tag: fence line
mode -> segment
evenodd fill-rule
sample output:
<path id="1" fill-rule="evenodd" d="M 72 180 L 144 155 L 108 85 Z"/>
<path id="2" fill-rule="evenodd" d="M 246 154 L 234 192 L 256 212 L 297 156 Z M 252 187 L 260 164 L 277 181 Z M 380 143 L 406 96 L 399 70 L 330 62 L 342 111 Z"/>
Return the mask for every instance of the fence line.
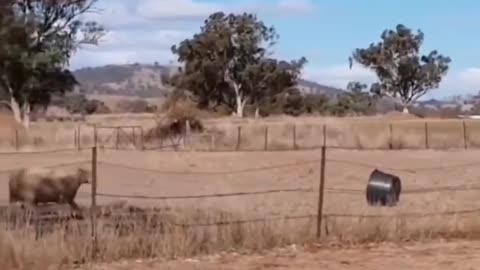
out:
<path id="1" fill-rule="evenodd" d="M 61 163 L 53 165 L 42 165 L 42 167 L 51 168 L 68 167 L 66 166 L 78 165 L 82 164 L 91 163 L 91 160 L 87 160 L 85 161 L 81 161 L 65 163 Z M 22 166 L 21 168 L 17 168 L 4 170 L 0 170 L 0 174 L 4 174 L 13 172 L 23 168 Z"/>
<path id="2" fill-rule="evenodd" d="M 332 149 L 361 150 L 393 150 L 408 149 L 401 146 L 395 146 L 396 138 L 398 138 L 394 132 L 396 122 L 389 121 L 383 128 L 388 134 L 388 141 L 385 146 L 370 148 L 365 148 L 336 146 L 325 144 L 312 147 L 303 147 L 299 142 L 298 130 L 300 125 L 296 123 L 291 123 L 283 126 L 288 127 L 287 134 L 290 134 L 284 145 L 289 149 L 272 149 L 273 147 L 267 143 L 271 141 L 269 129 L 273 125 L 268 123 L 264 124 L 263 136 L 259 136 L 258 150 L 243 150 L 242 146 L 245 140 L 244 131 L 245 125 L 238 123 L 235 127 L 237 133 L 232 144 L 232 150 L 216 150 L 216 152 L 255 151 L 284 151 L 314 149 L 319 149 L 323 146 L 327 146 Z M 125 150 L 127 151 L 146 150 L 145 145 L 146 133 L 143 127 L 138 125 L 124 126 L 101 126 L 94 124 L 87 124 L 86 126 L 93 127 L 92 136 L 94 140 L 93 146 L 108 148 L 114 150 Z M 455 144 L 454 148 L 463 149 L 468 149 L 472 147 L 471 132 L 466 120 L 462 120 L 451 127 L 459 130 L 456 132 L 449 132 L 447 133 L 457 135 L 462 142 Z M 410 125 L 418 126 L 419 130 L 422 129 L 419 133 L 422 140 L 419 145 L 422 149 L 415 148 L 415 150 L 432 149 L 433 142 L 430 140 L 435 134 L 432 130 L 432 124 L 428 121 L 416 121 Z M 78 125 L 73 132 L 72 139 L 76 149 L 82 149 L 81 142 L 80 127 L 83 125 Z M 183 138 L 185 143 L 187 142 L 190 147 L 189 152 L 192 146 L 190 137 L 196 133 L 186 132 L 177 135 L 176 137 Z M 98 129 L 111 129 L 112 133 L 107 136 L 101 136 L 108 141 L 102 142 L 98 133 Z M 175 151 L 182 151 L 180 143 L 174 143 L 172 140 L 172 145 L 162 146 L 159 148 L 168 148 L 173 147 Z M 20 142 L 18 131 L 15 131 L 15 148 L 19 149 Z M 119 146 L 125 145 L 124 141 L 129 145 L 133 145 L 137 149 L 123 149 Z M 327 126 L 327 124 L 306 124 L 305 127 L 310 126 Z M 208 150 L 195 150 L 198 151 L 212 151 L 216 145 L 211 145 Z M 106 144 L 111 138 L 114 146 L 107 146 Z M 445 149 L 443 146 L 438 148 Z M 189 123 L 186 123 L 187 128 Z M 189 131 L 189 128 L 184 129 Z"/>
<path id="3" fill-rule="evenodd" d="M 421 218 L 439 216 L 448 216 L 465 214 L 469 214 L 480 213 L 480 208 L 471 209 L 457 210 L 439 212 L 423 213 L 404 213 L 392 215 L 384 215 L 362 214 L 342 214 L 330 213 L 325 215 L 329 217 L 348 218 L 373 218 L 377 219 L 388 218 Z"/>
<path id="4" fill-rule="evenodd" d="M 376 167 L 388 170 L 404 172 L 414 174 L 420 172 L 439 170 L 444 170 L 460 168 L 479 166 L 480 162 L 472 162 L 461 164 L 450 165 L 446 166 L 428 167 L 423 167 L 411 169 L 401 168 L 395 168 L 383 166 L 374 165 L 372 164 L 354 161 L 334 159 L 327 159 L 327 162 L 330 162 L 344 164 L 353 165 L 361 167 L 372 168 Z"/>
<path id="5" fill-rule="evenodd" d="M 359 214 L 328 213 L 324 213 L 322 217 L 329 218 L 355 218 L 378 219 L 391 219 L 414 218 L 423 218 L 439 216 L 448 216 L 480 213 L 480 208 L 476 208 L 474 209 L 468 209 L 452 211 L 448 211 L 424 213 L 403 213 L 392 215 Z M 235 220 L 223 221 L 204 223 L 179 223 L 173 222 L 172 225 L 180 227 L 197 227 L 220 226 L 225 226 L 252 223 L 260 223 L 285 220 L 296 220 L 317 218 L 317 214 L 304 214 L 306 215 L 282 216 Z M 120 214 L 112 216 L 116 217 L 131 217 L 131 215 L 123 214 Z M 151 216 L 152 214 L 148 212 L 143 213 L 136 213 L 136 215 L 146 215 Z"/>
<path id="6" fill-rule="evenodd" d="M 318 164 L 322 161 L 321 160 L 313 160 L 294 163 L 283 164 L 259 167 L 248 168 L 239 170 L 221 171 L 184 171 L 162 170 L 135 167 L 123 164 L 101 161 L 96 162 L 100 165 L 103 165 L 133 170 L 162 174 L 187 175 L 221 175 L 236 174 L 271 170 L 313 164 Z M 476 162 L 434 167 L 422 167 L 413 169 L 397 168 L 376 165 L 372 164 L 353 161 L 333 159 L 326 159 L 327 162 L 346 164 L 369 168 L 379 168 L 388 170 L 397 171 L 415 174 L 415 173 L 428 171 L 441 170 L 479 166 L 480 162 Z"/>
<path id="7" fill-rule="evenodd" d="M 157 200 L 165 200 L 188 199 L 210 198 L 221 197 L 228 197 L 245 196 L 258 195 L 278 193 L 311 193 L 315 190 L 311 188 L 298 188 L 294 189 L 279 189 L 259 191 L 244 192 L 226 193 L 211 194 L 195 195 L 173 196 L 155 196 L 133 195 L 124 195 L 108 193 L 103 193 L 97 192 L 97 196 L 105 197 L 118 198 L 148 199 Z"/>
<path id="8" fill-rule="evenodd" d="M 105 193 L 97 192 L 97 196 L 101 197 L 118 198 L 143 199 L 152 200 L 171 200 L 194 199 L 208 198 L 227 197 L 249 196 L 266 194 L 283 193 L 311 193 L 316 190 L 312 188 L 293 188 L 291 189 L 277 189 L 257 191 L 209 194 L 193 195 L 163 196 L 130 195 L 125 194 Z M 423 188 L 409 189 L 402 191 L 402 194 L 419 194 L 454 191 L 467 191 L 480 190 L 480 186 L 468 185 L 457 185 L 455 186 L 443 186 L 435 188 Z M 356 195 L 365 195 L 365 189 L 328 188 L 325 188 L 324 191 L 330 193 Z M 87 193 L 78 193 L 82 195 Z"/>
<path id="9" fill-rule="evenodd" d="M 480 190 L 480 185 L 473 185 L 465 184 L 463 185 L 442 186 L 434 188 L 419 188 L 402 190 L 402 194 L 419 194 L 439 192 L 458 191 L 465 191 Z M 325 191 L 336 193 L 342 193 L 354 195 L 365 195 L 365 189 L 356 189 L 334 188 L 326 188 Z"/>
<path id="10" fill-rule="evenodd" d="M 286 168 L 291 167 L 296 167 L 304 165 L 319 164 L 321 160 L 312 160 L 308 161 L 293 163 L 276 165 L 259 167 L 250 168 L 238 170 L 222 171 L 177 171 L 161 170 L 144 168 L 140 168 L 122 164 L 114 163 L 103 161 L 96 162 L 100 165 L 105 165 L 114 167 L 148 172 L 162 174 L 187 175 L 221 175 L 236 174 L 253 172 L 264 171 Z"/>
<path id="11" fill-rule="evenodd" d="M 15 155 L 34 154 L 46 154 L 53 153 L 72 152 L 76 152 L 79 150 L 76 148 L 62 148 L 58 149 L 45 150 L 33 151 L 16 151 L 4 152 L 6 151 L 0 152 L 0 155 Z M 89 148 L 83 148 L 86 149 L 90 149 L 91 147 Z"/>
<path id="12" fill-rule="evenodd" d="M 253 223 L 280 220 L 295 220 L 317 218 L 317 236 L 321 238 L 322 217 L 327 218 L 331 217 L 336 218 L 419 218 L 435 216 L 447 216 L 465 214 L 480 213 L 480 209 L 467 209 L 455 211 L 450 211 L 427 213 L 404 213 L 392 215 L 357 214 L 331 213 L 323 213 L 323 200 L 325 192 L 342 193 L 353 195 L 364 194 L 364 190 L 356 189 L 329 188 L 325 187 L 325 172 L 328 165 L 328 161 L 335 163 L 352 164 L 369 168 L 376 167 L 376 165 L 346 160 L 330 159 L 326 156 L 327 145 L 322 147 L 321 157 L 317 159 L 284 164 L 259 167 L 255 167 L 226 171 L 182 171 L 160 170 L 134 167 L 127 165 L 98 160 L 97 146 L 95 146 L 91 148 L 91 160 L 72 162 L 46 166 L 51 168 L 90 163 L 92 167 L 91 206 L 90 217 L 92 244 L 92 257 L 96 256 L 97 237 L 97 221 L 96 210 L 97 204 L 96 200 L 97 196 L 163 200 L 211 198 L 216 197 L 243 196 L 248 196 L 288 192 L 311 193 L 316 193 L 317 189 L 301 187 L 303 188 L 277 189 L 258 191 L 227 193 L 193 195 L 165 196 L 121 195 L 120 194 L 102 193 L 97 193 L 97 166 L 102 165 L 161 174 L 188 175 L 223 175 L 265 171 L 284 168 L 296 167 L 314 164 L 320 166 L 320 175 L 318 192 L 319 198 L 317 210 L 316 214 L 250 219 L 246 220 L 223 221 L 210 223 L 186 224 L 176 224 L 182 227 L 215 226 L 222 226 L 236 224 Z M 403 193 L 408 194 L 419 194 L 431 192 L 470 190 L 480 190 L 480 182 L 479 185 L 468 185 L 444 186 L 425 188 L 404 189 Z M 415 168 L 414 169 L 398 168 L 388 168 L 394 170 L 412 173 L 445 169 L 460 168 L 480 165 L 480 162 L 459 164 L 447 166 Z M 41 151 L 37 152 L 31 152 L 32 154 L 41 153 L 50 153 L 53 151 Z M 11 170 L 0 171 L 0 173 L 10 172 L 17 169 L 9 169 Z M 326 145 L 326 136 L 324 136 L 324 145 Z M 326 128 L 324 128 L 324 135 L 326 132 Z"/>

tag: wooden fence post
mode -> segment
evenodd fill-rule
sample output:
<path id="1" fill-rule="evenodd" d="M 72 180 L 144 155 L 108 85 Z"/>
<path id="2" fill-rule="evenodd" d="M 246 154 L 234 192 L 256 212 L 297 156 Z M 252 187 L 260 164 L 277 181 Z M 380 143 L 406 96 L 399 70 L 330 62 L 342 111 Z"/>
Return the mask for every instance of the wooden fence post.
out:
<path id="1" fill-rule="evenodd" d="M 389 149 L 392 150 L 393 148 L 393 123 L 389 123 Z"/>
<path id="2" fill-rule="evenodd" d="M 82 142 L 81 137 L 82 139 L 81 134 L 81 129 L 80 125 L 78 125 L 77 130 L 77 150 L 80 151 L 81 151 L 81 140 Z"/>
<path id="3" fill-rule="evenodd" d="M 468 140 L 467 129 L 465 120 L 462 121 L 463 128 L 463 132 L 464 146 L 465 149 L 468 149 Z"/>
<path id="4" fill-rule="evenodd" d="M 325 123 L 323 126 L 323 146 L 325 146 L 326 148 L 327 144 L 327 127 Z"/>
<path id="5" fill-rule="evenodd" d="M 189 119 L 188 121 L 187 119 L 185 125 L 187 126 L 185 127 L 186 129 L 184 141 L 185 146 L 187 146 L 187 144 L 190 149 L 191 147 L 191 143 L 190 139 L 191 127 Z"/>
<path id="6" fill-rule="evenodd" d="M 296 150 L 297 150 L 297 145 L 296 130 L 296 125 L 294 122 L 292 130 L 293 135 L 292 133 L 293 141 L 293 149 Z"/>
<path id="7" fill-rule="evenodd" d="M 115 148 L 118 149 L 119 149 L 120 139 L 120 132 L 121 128 L 119 127 L 117 127 L 116 130 L 116 137 Z"/>
<path id="8" fill-rule="evenodd" d="M 97 182 L 97 148 L 95 145 L 92 149 L 92 161 L 91 167 L 92 165 L 91 172 L 91 205 L 90 214 L 91 228 L 92 252 L 91 256 L 94 261 L 96 257 L 97 245 L 97 235 L 96 212 L 97 214 L 96 207 Z"/>
<path id="9" fill-rule="evenodd" d="M 264 151 L 267 151 L 268 149 L 268 125 L 265 126 L 264 135 Z"/>
<path id="10" fill-rule="evenodd" d="M 425 148 L 428 149 L 429 149 L 429 137 L 428 122 L 425 122 Z"/>
<path id="11" fill-rule="evenodd" d="M 210 134 L 210 151 L 213 151 L 211 152 L 215 151 L 215 146 L 216 148 L 215 141 L 215 134 L 211 133 L 213 134 Z"/>
<path id="12" fill-rule="evenodd" d="M 15 128 L 15 149 L 18 151 L 20 147 L 19 138 L 18 130 L 19 129 Z"/>
<path id="13" fill-rule="evenodd" d="M 316 234 L 318 240 L 321 236 L 321 232 L 323 213 L 324 192 L 325 186 L 325 177 L 326 155 L 326 126 L 324 125 L 323 129 L 324 139 L 324 143 L 322 147 L 321 153 L 320 174 L 319 195 L 318 199 L 317 218 L 317 229 Z"/>
<path id="14" fill-rule="evenodd" d="M 236 151 L 239 151 L 240 150 L 241 140 L 241 128 L 242 130 L 241 126 L 238 126 L 237 133 L 237 138 Z"/>
<path id="15" fill-rule="evenodd" d="M 78 137 L 77 130 L 78 129 L 74 129 L 73 136 L 74 134 L 73 138 L 74 136 L 73 140 L 74 144 L 74 148 L 76 149 L 78 148 L 77 146 L 78 140 L 77 135 Z"/>
<path id="16" fill-rule="evenodd" d="M 137 129 L 134 127 L 132 127 L 131 130 L 133 145 L 136 150 L 137 147 L 137 143 L 135 130 Z"/>
<path id="17" fill-rule="evenodd" d="M 97 127 L 95 123 L 93 127 L 94 129 L 94 147 L 97 147 L 98 134 L 97 133 Z"/>
<path id="18" fill-rule="evenodd" d="M 140 144 L 141 144 L 140 146 L 142 151 L 146 150 L 145 149 L 144 133 L 143 127 L 140 127 Z"/>

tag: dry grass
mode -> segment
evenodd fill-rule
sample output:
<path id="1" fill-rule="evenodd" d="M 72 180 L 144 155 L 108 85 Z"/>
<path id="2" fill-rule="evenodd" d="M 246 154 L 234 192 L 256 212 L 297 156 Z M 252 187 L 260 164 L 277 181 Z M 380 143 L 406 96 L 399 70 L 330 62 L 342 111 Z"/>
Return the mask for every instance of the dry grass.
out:
<path id="1" fill-rule="evenodd" d="M 155 196 L 188 195 L 253 191 L 304 187 L 317 189 L 319 176 L 319 161 L 296 166 L 282 167 L 278 165 L 319 160 L 320 151 L 207 153 L 195 152 L 189 153 L 100 151 L 98 174 L 99 180 L 98 191 L 102 193 Z M 375 208 L 367 206 L 363 194 L 345 194 L 327 192 L 325 196 L 325 226 L 321 229 L 327 237 L 323 240 L 350 244 L 386 241 L 425 240 L 440 237 L 478 238 L 480 221 L 475 214 L 408 218 L 402 216 L 408 213 L 423 214 L 480 208 L 478 200 L 479 190 L 472 189 L 461 191 L 453 190 L 420 194 L 403 194 L 399 206 L 392 208 Z M 99 246 L 98 255 L 101 260 L 109 261 L 124 258 L 157 257 L 168 258 L 187 257 L 227 250 L 258 250 L 291 244 L 315 241 L 315 218 L 296 220 L 280 220 L 219 226 L 205 226 L 185 228 L 166 223 L 163 230 L 150 231 L 144 220 L 130 218 L 124 221 L 134 225 L 126 236 L 125 231 L 105 226 L 107 221 L 99 220 Z M 480 151 L 362 151 L 328 150 L 326 189 L 364 189 L 370 171 L 377 167 L 401 176 L 405 190 L 418 188 L 475 184 L 480 169 L 474 165 L 462 167 L 456 165 L 471 163 L 480 158 Z M 257 196 L 246 196 L 183 200 L 160 200 L 128 199 L 129 204 L 141 206 L 156 206 L 173 209 L 169 213 L 176 224 L 192 224 L 307 215 L 315 214 L 318 196 L 313 193 L 282 193 Z M 69 229 L 68 233 L 62 227 L 36 241 L 34 227 L 17 231 L 3 227 L 0 233 L 0 256 L 5 268 L 42 269 L 46 266 L 88 261 L 91 248 L 88 226 L 81 229 Z M 0 156 L 0 164 L 5 168 L 15 168 L 27 165 L 48 165 L 86 160 L 90 155 L 89 151 L 75 152 L 43 155 L 29 155 L 21 154 Z M 275 169 L 237 173 L 193 174 L 188 172 L 197 171 L 224 172 L 277 165 Z M 89 205 L 89 185 L 81 187 L 76 201 L 84 205 Z M 118 199 L 98 196 L 97 201 L 102 205 L 114 202 Z M 134 170 L 100 163 L 107 162 L 151 170 Z M 388 215 L 391 217 L 374 219 L 362 217 L 366 215 Z M 0 191 L 0 198 L 5 201 L 7 189 L 3 187 Z M 331 214 L 357 215 L 357 217 L 331 217 Z M 0 183 L 6 184 L 6 175 L 0 175 Z M 181 173 L 167 173 L 173 171 Z"/>
<path id="2" fill-rule="evenodd" d="M 475 214 L 464 215 L 405 218 L 406 213 L 424 214 L 480 208 L 479 196 L 480 190 L 446 191 L 402 195 L 400 204 L 394 208 L 373 208 L 366 205 L 363 192 L 356 194 L 332 192 L 327 190 L 344 189 L 363 190 L 369 174 L 375 167 L 400 176 L 405 190 L 443 186 L 476 185 L 480 169 L 474 163 L 480 160 L 480 151 L 474 150 L 437 151 L 429 150 L 405 151 L 353 151 L 329 149 L 327 153 L 326 188 L 324 211 L 326 215 L 322 229 L 324 240 L 349 244 L 385 241 L 425 240 L 440 237 L 479 238 L 480 221 Z M 99 153 L 98 192 L 121 195 L 166 196 L 258 191 L 271 189 L 318 188 L 320 151 L 201 153 L 203 152 L 115 151 L 106 150 Z M 259 250 L 296 243 L 315 242 L 315 217 L 298 220 L 280 220 L 219 226 L 182 227 L 166 224 L 167 234 L 159 230 L 150 232 L 144 221 L 134 219 L 129 233 L 106 226 L 107 221 L 99 220 L 99 258 L 108 261 L 124 258 L 155 257 L 172 258 L 193 256 L 227 250 Z M 176 223 L 191 224 L 289 216 L 315 215 L 318 193 L 306 193 L 281 193 L 258 196 L 245 196 L 187 200 L 128 199 L 129 204 L 177 209 L 171 213 Z M 4 226 L 0 228 L 0 259 L 4 264 L 4 268 L 45 269 L 50 266 L 89 261 L 91 246 L 89 227 L 83 223 L 66 230 L 63 226 L 35 241 L 35 227 L 17 230 Z M 350 119 L 306 118 L 295 121 L 297 146 L 308 148 L 322 145 L 323 123 L 328 125 L 327 144 L 362 148 L 387 147 L 390 143 L 390 128 L 385 119 L 361 118 L 354 122 Z M 292 148 L 292 119 L 273 120 L 269 123 L 260 120 L 243 123 L 241 149 L 264 149 L 264 125 L 269 124 L 267 149 Z M 5 170 L 29 165 L 51 165 L 89 160 L 91 153 L 87 150 L 63 153 L 27 155 L 0 155 L 0 164 Z M 463 147 L 463 122 L 455 120 L 432 120 L 428 122 L 430 147 Z M 423 148 L 425 143 L 425 122 L 418 120 L 396 120 L 393 125 L 393 148 L 413 147 Z M 62 140 L 66 146 L 70 137 L 74 137 L 74 125 L 48 123 L 33 127 L 31 134 L 43 134 L 51 148 L 59 148 Z M 207 126 L 223 135 L 215 138 L 215 149 L 230 149 L 236 147 L 237 123 L 220 119 L 206 121 Z M 90 186 L 82 186 L 77 197 L 79 204 L 88 205 L 90 198 Z M 7 202 L 7 174 L 0 174 L 0 201 Z M 468 145 L 475 146 L 476 123 L 472 121 L 467 124 Z M 92 144 L 92 127 L 82 127 L 82 144 Z M 144 120 L 135 119 L 121 123 L 146 126 L 155 124 L 154 119 Z M 227 173 L 266 166 L 279 166 L 270 170 Z M 98 204 L 113 203 L 117 198 L 97 196 Z M 361 217 L 365 215 L 388 215 L 391 217 L 374 219 Z M 357 217 L 331 217 L 332 213 L 352 215 Z M 281 165 L 303 162 L 303 166 L 286 166 Z M 108 119 L 109 126 L 117 124 L 114 119 Z M 113 133 L 107 130 L 99 136 Z M 148 169 L 135 170 L 127 166 Z M 97 123 L 108 121 L 96 118 Z M 205 172 L 199 175 L 191 171 Z"/>
<path id="3" fill-rule="evenodd" d="M 480 131 L 480 124 L 476 120 L 445 119 L 409 119 L 382 117 L 339 118 L 327 117 L 304 117 L 298 118 L 278 117 L 263 119 L 207 118 L 202 120 L 206 129 L 206 133 L 200 136 L 196 135 L 189 140 L 191 148 L 201 150 L 233 150 L 237 148 L 238 140 L 238 127 L 241 126 L 240 137 L 240 150 L 273 150 L 292 149 L 295 143 L 299 148 L 305 149 L 319 147 L 323 144 L 323 125 L 327 127 L 327 144 L 331 146 L 361 149 L 398 149 L 451 148 L 478 147 L 480 143 L 476 136 Z M 27 134 L 21 134 L 18 139 L 20 148 L 41 148 L 74 147 L 75 134 L 76 130 L 80 129 L 82 147 L 90 147 L 93 143 L 93 129 L 91 124 L 114 126 L 138 126 L 143 128 L 144 134 L 156 125 L 164 116 L 148 114 L 113 114 L 91 116 L 87 118 L 87 125 L 67 122 L 35 123 Z M 101 129 L 97 138 L 103 142 L 110 138 L 106 146 L 113 148 L 116 144 L 115 130 Z M 0 138 L 0 144 L 4 148 L 15 148 L 14 131 Z M 125 129 L 126 133 L 131 137 L 135 136 L 137 147 L 140 143 L 140 129 L 136 130 L 134 136 L 131 129 Z M 133 147 L 128 139 L 120 137 L 120 147 Z"/>
<path id="4" fill-rule="evenodd" d="M 148 223 L 125 221 L 131 226 L 128 231 L 111 228 L 109 223 L 99 221 L 97 261 L 108 262 L 127 259 L 152 258 L 175 259 L 217 253 L 222 251 L 253 252 L 285 246 L 295 243 L 302 244 L 314 242 L 315 221 L 282 221 L 212 227 L 198 227 L 186 228 L 165 225 L 163 229 L 169 233 L 158 230 L 151 230 Z M 68 229 L 64 226 L 59 226 L 55 231 L 36 240 L 35 226 L 20 229 L 0 227 L 0 258 L 4 269 L 48 269 L 52 267 L 91 263 L 92 244 L 87 223 L 70 223 Z M 427 228 L 408 225 L 409 221 L 398 218 L 382 222 L 360 219 L 343 224 L 328 222 L 328 226 L 335 225 L 335 231 L 331 232 L 322 241 L 347 244 L 358 244 L 391 241 L 425 241 L 440 237 L 447 238 L 455 238 L 478 239 L 480 222 L 471 220 L 461 222 L 457 220 L 430 224 Z M 220 218 L 198 213 L 181 218 L 184 222 L 193 223 L 203 222 L 206 217 L 217 220 Z"/>

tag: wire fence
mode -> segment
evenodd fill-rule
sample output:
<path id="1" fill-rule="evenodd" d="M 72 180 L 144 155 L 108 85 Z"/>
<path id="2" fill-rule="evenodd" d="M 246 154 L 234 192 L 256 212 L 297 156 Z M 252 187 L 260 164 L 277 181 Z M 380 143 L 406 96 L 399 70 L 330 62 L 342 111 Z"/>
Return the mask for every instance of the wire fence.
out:
<path id="1" fill-rule="evenodd" d="M 321 237 L 322 231 L 321 229 L 325 219 L 336 218 L 388 219 L 395 218 L 425 218 L 437 216 L 444 216 L 467 215 L 480 213 L 480 207 L 476 208 L 435 211 L 428 212 L 424 209 L 420 212 L 402 212 L 390 211 L 386 214 L 370 213 L 349 213 L 332 211 L 325 208 L 325 202 L 327 195 L 333 200 L 340 194 L 350 196 L 365 196 L 366 188 L 357 188 L 329 186 L 327 173 L 329 166 L 335 165 L 346 166 L 355 166 L 366 169 L 376 169 L 398 172 L 410 175 L 447 172 L 457 169 L 476 168 L 480 162 L 469 162 L 439 166 L 429 166 L 412 168 L 383 166 L 362 161 L 335 158 L 328 158 L 327 153 L 328 147 L 323 146 L 320 153 L 311 151 L 312 155 L 318 155 L 318 158 L 300 161 L 264 166 L 257 166 L 239 169 L 221 170 L 167 170 L 143 167 L 107 160 L 108 156 L 99 155 L 96 147 L 85 149 L 74 148 L 32 152 L 0 152 L 0 156 L 10 157 L 14 156 L 59 154 L 61 159 L 67 159 L 61 155 L 70 153 L 77 161 L 48 164 L 44 163 L 40 166 L 52 168 L 84 165 L 88 163 L 91 167 L 92 177 L 90 193 L 86 192 L 78 193 L 90 196 L 90 220 L 92 239 L 96 244 L 97 238 L 97 208 L 101 206 L 98 200 L 104 198 L 170 201 L 180 200 L 184 201 L 193 200 L 195 205 L 199 199 L 206 200 L 215 198 L 242 197 L 263 197 L 278 194 L 297 194 L 305 199 L 317 201 L 311 203 L 317 210 L 313 213 L 307 213 L 292 215 L 264 216 L 238 220 L 223 220 L 210 222 L 188 223 L 173 223 L 174 226 L 185 227 L 225 226 L 239 224 L 273 222 L 285 220 L 316 220 L 317 237 Z M 309 184 L 298 187 L 262 189 L 258 190 L 181 195 L 167 195 L 123 194 L 109 191 L 104 188 L 99 191 L 97 186 L 102 186 L 107 179 L 97 176 L 108 169 L 121 174 L 126 174 L 123 170 L 135 174 L 143 172 L 154 176 L 153 178 L 159 181 L 164 181 L 166 177 L 176 176 L 181 177 L 196 177 L 196 181 L 201 182 L 200 177 L 227 177 L 235 175 L 266 173 L 274 174 L 281 170 L 291 171 L 296 168 L 305 171 L 319 170 L 319 174 L 308 173 Z M 468 192 L 480 190 L 480 183 L 449 185 L 439 185 L 428 187 L 407 187 L 402 190 L 402 194 L 426 195 L 432 193 L 455 192 Z M 0 174 L 5 178 L 7 174 L 27 166 L 19 165 L 12 169 L 1 169 Z M 155 151 L 144 150 L 138 153 L 159 153 Z M 132 179 L 130 184 L 136 183 L 137 181 Z M 356 199 L 355 204 L 359 203 L 360 199 Z M 33 166 L 28 161 L 28 166 Z"/>
<path id="2" fill-rule="evenodd" d="M 478 121 L 470 120 L 451 119 L 440 121 L 382 121 L 378 120 L 358 122 L 348 125 L 330 125 L 323 135 L 321 129 L 327 124 L 309 123 L 302 123 L 276 124 L 266 122 L 262 125 L 258 124 L 239 124 L 220 126 L 214 124 L 208 128 L 208 132 L 197 133 L 192 131 L 188 122 L 179 134 L 170 134 L 166 136 L 157 133 L 158 127 L 152 126 L 125 125 L 109 126 L 94 124 L 78 125 L 72 128 L 68 128 L 62 136 L 49 136 L 39 129 L 37 135 L 32 134 L 28 135 L 16 130 L 12 135 L 13 145 L 17 150 L 30 145 L 55 145 L 64 144 L 73 145 L 78 149 L 87 149 L 93 146 L 106 149 L 130 151 L 145 150 L 187 151 L 191 150 L 200 151 L 287 151 L 296 150 L 319 149 L 323 146 L 318 139 L 323 136 L 329 137 L 328 147 L 332 148 L 355 149 L 361 148 L 365 150 L 378 149 L 386 150 L 451 148 L 470 149 L 478 148 L 480 142 L 476 135 L 479 131 Z M 373 136 L 377 140 L 368 140 Z"/>

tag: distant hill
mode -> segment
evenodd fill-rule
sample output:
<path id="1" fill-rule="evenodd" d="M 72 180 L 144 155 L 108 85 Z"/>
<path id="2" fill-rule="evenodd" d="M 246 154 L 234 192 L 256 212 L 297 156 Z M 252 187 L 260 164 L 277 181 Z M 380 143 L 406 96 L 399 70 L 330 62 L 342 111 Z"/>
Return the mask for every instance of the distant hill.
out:
<path id="1" fill-rule="evenodd" d="M 107 65 L 103 66 L 83 68 L 73 71 L 80 84 L 80 90 L 89 95 L 107 95 L 124 96 L 146 98 L 163 98 L 172 90 L 162 83 L 162 75 L 172 70 L 168 66 L 152 64 L 137 64 L 113 65 Z M 460 106 L 465 112 L 471 108 L 471 104 L 479 102 L 480 95 L 461 98 L 458 97 L 442 100 L 433 99 L 416 102 L 414 106 L 421 106 L 436 110 L 444 108 L 450 108 Z M 336 96 L 346 90 L 325 85 L 310 80 L 300 79 L 298 88 L 305 93 L 316 94 L 324 94 L 334 100 Z M 394 108 L 396 102 L 393 98 L 384 97 L 378 105 L 380 111 L 388 111 Z"/>
<path id="2" fill-rule="evenodd" d="M 169 67 L 160 65 L 136 64 L 127 64 L 123 65 L 110 65 L 95 67 L 82 68 L 74 71 L 76 77 L 80 84 L 80 89 L 87 94 L 136 96 L 145 98 L 154 97 L 164 97 L 171 89 L 162 83 L 162 75 L 169 71 Z M 319 94 L 324 94 L 331 97 L 335 96 L 344 90 L 327 86 L 315 82 L 301 79 L 299 84 L 299 88 L 306 93 Z"/>
<path id="3" fill-rule="evenodd" d="M 86 94 L 111 95 L 134 96 L 147 98 L 150 97 L 163 97 L 171 90 L 162 83 L 161 75 L 169 71 L 168 67 L 159 65 L 130 64 L 128 65 L 110 65 L 95 67 L 82 68 L 74 71 L 76 77 L 80 84 L 80 90 L 84 91 Z"/>

